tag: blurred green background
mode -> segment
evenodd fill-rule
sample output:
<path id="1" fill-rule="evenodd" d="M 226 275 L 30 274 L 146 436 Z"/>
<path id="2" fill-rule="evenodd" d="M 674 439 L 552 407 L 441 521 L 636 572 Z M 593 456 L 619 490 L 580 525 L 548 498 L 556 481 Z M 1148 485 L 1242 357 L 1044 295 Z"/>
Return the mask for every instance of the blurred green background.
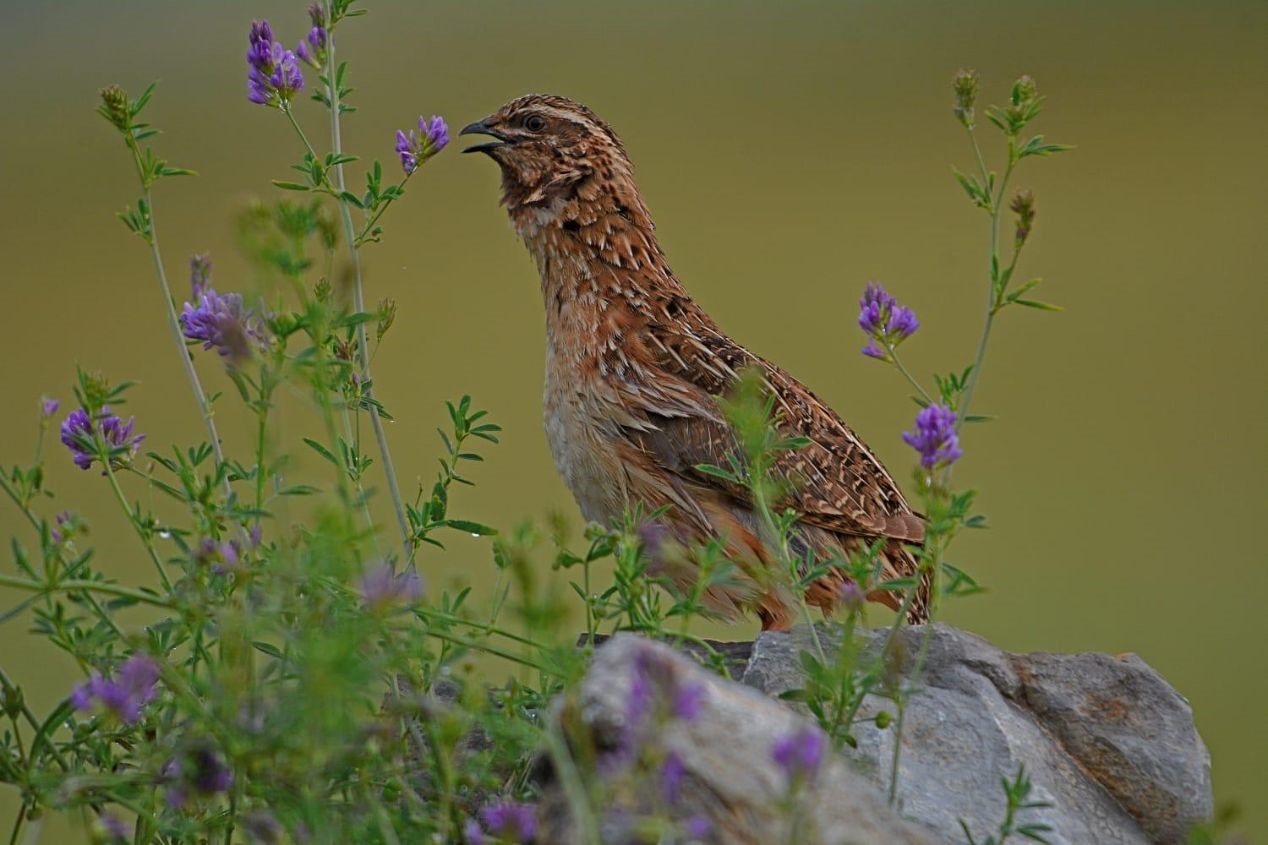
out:
<path id="1" fill-rule="evenodd" d="M 898 437 L 914 413 L 897 375 L 860 355 L 855 302 L 866 279 L 882 279 L 924 322 L 906 357 L 918 374 L 967 364 L 980 325 L 986 218 L 967 204 L 948 167 L 970 165 L 970 150 L 951 113 L 950 76 L 962 65 L 981 72 L 986 102 L 1002 99 L 1012 78 L 1027 71 L 1051 100 L 1036 129 L 1079 150 L 1025 165 L 1017 183 L 1036 190 L 1039 220 L 1020 272 L 1046 278 L 1041 297 L 1064 304 L 1066 313 L 1006 312 L 996 333 L 976 408 L 1000 419 L 968 433 L 959 481 L 976 487 L 994 529 L 963 538 L 953 557 L 991 592 L 947 607 L 948 619 L 1012 650 L 1137 652 L 1189 697 L 1212 755 L 1217 799 L 1242 805 L 1245 830 L 1267 832 L 1268 675 L 1264 658 L 1265 554 L 1252 529 L 1264 513 L 1265 429 L 1265 267 L 1268 4 L 1260 2 L 570 3 L 566 2 L 378 3 L 339 34 L 360 110 L 346 120 L 346 148 L 394 167 L 391 132 L 435 111 L 457 128 L 525 91 L 563 92 L 592 106 L 624 136 L 671 262 L 691 291 L 735 338 L 791 370 L 841 412 L 902 479 L 912 456 Z M 235 250 L 232 216 L 300 156 L 282 117 L 245 101 L 243 54 L 250 18 L 267 16 L 287 43 L 306 31 L 303 2 L 6 2 L 0 32 L 0 78 L 7 79 L 0 136 L 0 328 L 4 341 L 0 462 L 28 462 L 40 393 L 67 399 L 76 362 L 140 384 L 128 406 L 155 449 L 202 434 L 168 335 L 146 250 L 112 216 L 137 193 L 124 148 L 93 110 L 98 87 L 162 81 L 148 116 L 164 130 L 159 151 L 202 175 L 159 185 L 155 207 L 170 274 L 182 293 L 188 254 L 209 249 L 221 291 L 250 285 L 246 263 Z M 379 396 L 398 419 L 389 432 L 404 485 L 432 478 L 443 399 L 470 392 L 507 431 L 456 506 L 461 515 L 505 527 L 558 508 L 580 529 L 576 508 L 554 472 L 539 421 L 543 339 L 535 269 L 498 209 L 496 167 L 450 150 L 429 165 L 386 219 L 386 243 L 366 249 L 369 299 L 396 298 L 400 317 L 374 363 Z M 90 519 L 104 571 L 132 584 L 150 576 L 99 475 L 80 471 L 53 445 L 49 484 Z M 71 663 L 29 639 L 22 619 L 0 629 L 0 661 L 42 708 L 76 678 Z M 488 542 L 462 537 L 422 562 L 433 589 L 458 578 L 488 584 Z M 250 437 L 226 400 L 220 421 L 230 452 L 247 449 Z M 0 535 L 29 538 L 12 507 L 0 507 Z M 197 365 L 215 388 L 227 387 L 215 358 L 200 356 Z M 322 138 L 324 111 L 305 101 L 300 119 Z M 8 791 L 0 797 L 0 828 L 15 809 Z M 284 422 L 292 438 L 310 421 L 298 414 Z M 753 625 L 720 632 L 741 639 Z"/>

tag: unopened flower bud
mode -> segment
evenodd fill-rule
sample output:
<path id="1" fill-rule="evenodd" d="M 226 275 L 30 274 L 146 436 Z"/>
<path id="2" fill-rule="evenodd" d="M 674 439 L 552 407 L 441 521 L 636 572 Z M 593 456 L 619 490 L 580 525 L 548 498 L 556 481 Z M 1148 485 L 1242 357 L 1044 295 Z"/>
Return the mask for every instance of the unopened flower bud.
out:
<path id="1" fill-rule="evenodd" d="M 968 129 L 972 129 L 974 125 L 974 105 L 978 89 L 978 76 L 975 70 L 960 70 L 956 75 L 953 81 L 953 89 L 956 99 L 956 105 L 953 111 L 958 120 Z"/>
<path id="2" fill-rule="evenodd" d="M 119 86 L 113 84 L 101 89 L 100 94 L 102 103 L 98 110 L 109 122 L 121 131 L 127 131 L 130 120 L 130 105 L 127 93 Z"/>
<path id="3" fill-rule="evenodd" d="M 892 719 L 891 714 L 887 711 L 879 711 L 875 717 L 875 724 L 878 729 L 883 730 L 887 728 L 891 723 Z"/>
<path id="4" fill-rule="evenodd" d="M 1015 248 L 1021 246 L 1027 239 L 1032 229 L 1035 215 L 1034 199 L 1032 191 L 1028 189 L 1022 189 L 1017 192 L 1010 204 L 1010 209 L 1017 215 L 1015 235 Z"/>
<path id="5" fill-rule="evenodd" d="M 1037 87 L 1034 79 L 1028 75 L 1023 75 L 1015 81 L 1012 88 L 1010 97 L 1012 105 L 1017 106 L 1024 105 L 1034 100 L 1037 95 Z"/>
<path id="6" fill-rule="evenodd" d="M 10 686 L 5 688 L 3 695 L 0 699 L 0 706 L 3 710 L 4 714 L 12 719 L 16 717 L 23 711 L 24 699 L 22 691 L 17 687 Z"/>

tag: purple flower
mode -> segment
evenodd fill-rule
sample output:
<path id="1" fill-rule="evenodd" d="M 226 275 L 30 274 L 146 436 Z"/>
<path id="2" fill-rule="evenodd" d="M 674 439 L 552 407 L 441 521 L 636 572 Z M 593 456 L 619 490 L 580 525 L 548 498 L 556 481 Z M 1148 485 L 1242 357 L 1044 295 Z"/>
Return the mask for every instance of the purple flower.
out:
<path id="1" fill-rule="evenodd" d="M 109 842 L 125 842 L 130 839 L 129 830 L 125 822 L 116 815 L 110 812 L 104 812 L 97 818 L 103 831 Z"/>
<path id="2" fill-rule="evenodd" d="M 671 751 L 666 757 L 661 767 L 660 774 L 660 783 L 661 793 L 666 803 L 672 805 L 677 803 L 678 798 L 686 771 L 685 766 L 680 756 Z"/>
<path id="3" fill-rule="evenodd" d="M 159 675 L 159 666 L 147 655 L 137 653 L 131 657 L 120 666 L 113 679 L 107 679 L 95 672 L 89 680 L 77 686 L 72 692 L 70 699 L 73 706 L 80 711 L 91 709 L 95 703 L 99 704 L 108 712 L 125 724 L 134 724 L 139 720 L 142 707 L 154 698 L 156 685 Z"/>
<path id="4" fill-rule="evenodd" d="M 778 740 L 773 747 L 771 753 L 772 759 L 784 772 L 791 782 L 815 777 L 821 764 L 825 750 L 825 736 L 815 728 L 803 726 Z"/>
<path id="5" fill-rule="evenodd" d="M 862 350 L 864 355 L 881 360 L 890 360 L 889 350 L 911 336 L 919 327 L 919 321 L 911 309 L 897 304 L 896 300 L 878 282 L 868 282 L 863 295 L 859 302 L 860 310 L 858 321 L 859 327 L 870 337 L 869 342 Z"/>
<path id="6" fill-rule="evenodd" d="M 914 313 L 911 309 L 903 306 L 895 306 L 891 312 L 888 324 L 886 329 L 887 333 L 902 341 L 914 333 L 919 328 L 919 322 Z"/>
<path id="7" fill-rule="evenodd" d="M 690 818 L 683 824 L 683 834 L 689 839 L 702 839 L 707 836 L 711 830 L 711 824 L 707 817 L 698 815 Z"/>
<path id="8" fill-rule="evenodd" d="M 307 7 L 312 26 L 304 41 L 300 41 L 295 51 L 299 59 L 317 70 L 321 70 L 325 64 L 329 39 L 324 10 L 320 3 L 314 3 Z"/>
<path id="9" fill-rule="evenodd" d="M 931 405 L 918 412 L 915 422 L 917 429 L 913 432 L 903 432 L 902 439 L 920 453 L 922 466 L 928 469 L 951 464 L 964 454 L 959 446 L 956 430 L 956 415 L 951 409 L 941 405 Z"/>
<path id="10" fill-rule="evenodd" d="M 240 572 L 242 568 L 240 562 L 241 546 L 237 539 L 218 543 L 213 538 L 204 538 L 194 556 L 195 562 L 201 565 L 210 567 L 213 574 L 218 575 Z"/>
<path id="11" fill-rule="evenodd" d="M 463 834 L 466 845 L 487 845 L 487 837 L 477 821 L 473 819 L 469 819 L 464 823 Z"/>
<path id="12" fill-rule="evenodd" d="M 535 808 L 531 805 L 508 801 L 504 801 L 481 808 L 479 817 L 484 829 L 495 836 L 519 843 L 526 843 L 532 840 L 536 831 L 536 821 Z"/>
<path id="13" fill-rule="evenodd" d="M 41 418 L 46 420 L 56 414 L 60 407 L 60 402 L 56 399 L 45 396 L 41 398 L 39 407 Z"/>
<path id="14" fill-rule="evenodd" d="M 174 809 L 182 807 L 187 801 L 191 792 L 197 796 L 208 797 L 229 791 L 234 783 L 233 773 L 211 744 L 200 741 L 185 749 L 180 756 L 171 759 L 162 767 L 161 774 L 167 784 L 166 802 Z"/>
<path id="15" fill-rule="evenodd" d="M 420 165 L 444 149 L 449 143 L 449 131 L 446 123 L 442 117 L 433 115 L 430 119 L 420 116 L 418 122 L 417 131 L 411 129 L 407 135 L 403 130 L 397 130 L 395 150 L 400 158 L 402 168 L 406 174 L 411 174 Z"/>
<path id="16" fill-rule="evenodd" d="M 858 320 L 860 328 L 870 334 L 875 334 L 882 330 L 886 324 L 887 316 L 890 310 L 897 302 L 878 282 L 868 281 L 863 296 L 860 300 L 860 314 Z"/>
<path id="17" fill-rule="evenodd" d="M 298 65 L 295 53 L 284 48 L 281 43 L 275 40 L 270 26 L 266 20 L 253 22 L 248 38 L 249 46 L 246 56 L 248 67 L 248 98 L 251 102 L 273 106 L 281 106 L 289 102 L 295 94 L 304 87 L 304 81 Z"/>
<path id="18" fill-rule="evenodd" d="M 416 572 L 411 570 L 396 575 L 388 564 L 381 564 L 363 574 L 360 583 L 360 592 L 366 607 L 373 612 L 383 612 L 399 605 L 415 602 L 421 597 L 423 589 L 422 579 Z"/>
<path id="19" fill-rule="evenodd" d="M 119 417 L 110 413 L 108 406 L 102 406 L 102 416 L 94 423 L 84 408 L 75 409 L 62 423 L 60 429 L 60 440 L 71 451 L 74 463 L 82 469 L 87 469 L 98 458 L 95 436 L 99 434 L 113 462 L 129 458 L 138 451 L 140 443 L 145 438 L 144 434 L 132 435 L 135 419 L 130 417 L 126 423 Z"/>
<path id="20" fill-rule="evenodd" d="M 882 349 L 873 341 L 869 341 L 869 343 L 863 347 L 861 351 L 863 355 L 885 361 L 889 360 L 889 353 Z"/>
<path id="21" fill-rule="evenodd" d="M 235 364 L 249 358 L 254 350 L 268 346 L 268 334 L 262 322 L 255 313 L 245 308 L 242 295 L 234 293 L 219 295 L 213 288 L 207 287 L 196 297 L 197 305 L 185 302 L 179 320 L 184 336 L 189 340 L 202 342 L 205 350 L 215 348 L 219 354 Z"/>
<path id="22" fill-rule="evenodd" d="M 848 612 L 860 612 L 866 605 L 866 597 L 863 591 L 855 581 L 848 580 L 843 582 L 838 590 L 838 602 Z"/>
<path id="23" fill-rule="evenodd" d="M 208 254 L 196 254 L 190 257 L 190 278 L 192 298 L 197 299 L 203 295 L 204 290 L 210 286 L 211 280 L 211 260 Z"/>
<path id="24" fill-rule="evenodd" d="M 61 543 L 66 537 L 75 532 L 76 526 L 74 523 L 75 518 L 71 511 L 64 511 L 57 514 L 55 518 L 57 527 L 50 529 L 50 536 L 54 543 Z"/>

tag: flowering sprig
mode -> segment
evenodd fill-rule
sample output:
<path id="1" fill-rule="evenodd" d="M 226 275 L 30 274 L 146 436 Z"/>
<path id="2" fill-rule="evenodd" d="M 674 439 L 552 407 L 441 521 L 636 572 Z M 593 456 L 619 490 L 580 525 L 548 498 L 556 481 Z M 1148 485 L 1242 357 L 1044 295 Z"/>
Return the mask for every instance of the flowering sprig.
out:
<path id="1" fill-rule="evenodd" d="M 233 364 L 239 364 L 251 357 L 254 352 L 267 348 L 269 341 L 267 330 L 259 316 L 245 307 L 242 295 L 235 293 L 221 295 L 209 286 L 196 295 L 196 303 L 185 302 L 179 319 L 183 335 L 189 341 L 202 343 L 205 350 L 215 349 L 219 355 Z"/>
<path id="2" fill-rule="evenodd" d="M 915 421 L 915 431 L 902 433 L 903 440 L 920 454 L 922 466 L 930 470 L 947 466 L 955 462 L 963 453 L 960 448 L 956 428 L 957 418 L 955 412 L 946 406 L 934 404 L 922 409 L 917 415 Z"/>
<path id="3" fill-rule="evenodd" d="M 120 466 L 129 462 L 145 438 L 145 434 L 133 434 L 135 418 L 131 417 L 125 422 L 118 416 L 110 412 L 109 405 L 103 405 L 95 418 L 83 407 L 73 410 L 60 425 L 60 441 L 68 448 L 76 466 L 86 470 L 97 460 Z"/>
<path id="4" fill-rule="evenodd" d="M 315 2 L 308 7 L 308 11 L 312 27 L 304 39 L 299 42 L 295 52 L 299 59 L 318 71 L 323 70 L 326 62 L 326 54 L 330 36 L 327 26 L 325 11 L 320 3 Z"/>
<path id="5" fill-rule="evenodd" d="M 395 149 L 399 157 L 402 168 L 407 175 L 411 174 L 423 163 L 440 152 L 448 145 L 450 140 L 448 126 L 442 117 L 435 115 L 430 118 L 419 116 L 416 131 L 412 129 L 407 133 L 403 130 L 397 130 Z"/>
<path id="6" fill-rule="evenodd" d="M 131 725 L 139 721 L 142 708 L 155 698 L 160 669 L 154 659 L 147 655 L 138 653 L 129 658 L 118 669 L 111 679 L 94 672 L 91 678 L 74 689 L 70 697 L 71 704 L 76 710 L 86 711 L 98 706 L 124 724 Z"/>
<path id="7" fill-rule="evenodd" d="M 248 99 L 253 103 L 285 109 L 293 98 L 304 86 L 304 79 L 298 65 L 296 54 L 283 46 L 280 41 L 275 40 L 270 24 L 267 20 L 253 22 L 248 38 L 249 47 L 246 56 L 248 67 Z"/>
<path id="8" fill-rule="evenodd" d="M 887 292 L 879 282 L 872 281 L 867 284 L 863 295 L 859 302 L 860 310 L 858 321 L 859 327 L 869 336 L 869 341 L 862 351 L 866 356 L 885 361 L 892 361 L 895 348 L 915 333 L 920 324 L 913 310 L 897 304 L 895 298 Z"/>
<path id="9" fill-rule="evenodd" d="M 364 606 L 373 613 L 380 614 L 395 608 L 417 602 L 423 593 L 423 585 L 421 577 L 417 572 L 411 570 L 399 573 L 395 573 L 389 564 L 380 564 L 367 571 L 360 580 L 359 589 Z"/>

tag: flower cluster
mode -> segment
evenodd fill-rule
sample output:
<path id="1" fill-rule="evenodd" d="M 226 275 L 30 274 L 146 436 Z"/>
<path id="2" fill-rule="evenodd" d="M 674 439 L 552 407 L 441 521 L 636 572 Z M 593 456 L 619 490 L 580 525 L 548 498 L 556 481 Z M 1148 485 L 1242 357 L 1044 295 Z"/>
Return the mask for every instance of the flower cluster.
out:
<path id="1" fill-rule="evenodd" d="M 184 302 L 183 313 L 178 317 L 184 336 L 189 340 L 203 343 L 203 348 L 207 350 L 215 348 L 220 355 L 235 364 L 248 359 L 254 351 L 268 346 L 268 334 L 261 320 L 244 306 L 242 295 L 234 293 L 220 295 L 213 288 L 204 287 L 195 296 L 196 304 Z"/>
<path id="2" fill-rule="evenodd" d="M 419 117 L 417 131 L 411 129 L 407 135 L 402 129 L 397 131 L 395 149 L 400 159 L 401 165 L 406 174 L 410 174 L 428 159 L 442 151 L 450 142 L 448 126 L 443 118 L 437 115 L 430 118 Z"/>
<path id="3" fill-rule="evenodd" d="M 898 305 L 895 299 L 878 282 L 869 282 L 860 301 L 859 327 L 871 338 L 862 350 L 863 354 L 881 360 L 891 360 L 892 350 L 916 331 L 920 324 L 913 311 L 906 307 Z"/>
<path id="4" fill-rule="evenodd" d="M 330 37 L 327 27 L 325 12 L 320 3 L 314 3 L 307 7 L 312 27 L 306 37 L 297 46 L 295 53 L 299 59 L 319 71 L 323 69 L 327 56 L 327 49 L 330 42 Z"/>
<path id="5" fill-rule="evenodd" d="M 76 710 L 87 711 L 97 704 L 124 724 L 134 724 L 140 719 L 141 709 L 155 697 L 159 668 L 153 659 L 143 654 L 135 654 L 121 665 L 113 678 L 107 679 L 95 671 L 89 680 L 74 689 L 69 699 Z"/>
<path id="6" fill-rule="evenodd" d="M 949 465 L 961 457 L 963 453 L 959 446 L 956 428 L 956 414 L 950 408 L 935 404 L 922 409 L 917 415 L 915 423 L 916 431 L 902 433 L 903 440 L 921 454 L 921 465 L 928 469 Z"/>
<path id="7" fill-rule="evenodd" d="M 103 406 L 96 424 L 85 409 L 80 408 L 70 413 L 60 426 L 60 440 L 70 451 L 75 464 L 86 471 L 98 457 L 96 436 L 99 435 L 109 453 L 112 463 L 135 455 L 145 434 L 133 434 L 135 419 L 130 417 L 126 423 L 118 416 L 111 413 L 108 406 Z"/>
<path id="8" fill-rule="evenodd" d="M 479 822 L 469 819 L 464 828 L 464 837 L 469 845 L 486 845 L 489 834 L 500 841 L 519 843 L 531 842 L 536 833 L 536 812 L 532 805 L 507 801 L 503 801 L 483 807 L 479 813 Z"/>
<path id="9" fill-rule="evenodd" d="M 396 575 L 389 564 L 381 564 L 366 572 L 362 577 L 360 583 L 360 593 L 366 608 L 376 613 L 382 613 L 398 606 L 415 602 L 421 597 L 423 590 L 422 578 L 413 569 Z"/>
<path id="10" fill-rule="evenodd" d="M 268 20 L 253 22 L 249 35 L 249 47 L 246 57 L 248 64 L 248 99 L 255 103 L 279 107 L 289 102 L 297 92 L 303 89 L 304 81 L 295 53 L 285 49 L 281 43 L 275 40 Z"/>
<path id="11" fill-rule="evenodd" d="M 208 797 L 227 792 L 232 788 L 234 781 L 233 773 L 209 742 L 198 742 L 186 749 L 180 756 L 171 759 L 162 767 L 162 776 L 167 786 L 166 801 L 169 806 L 175 809 L 183 807 L 191 796 Z"/>
<path id="12" fill-rule="evenodd" d="M 799 783 L 813 778 L 817 775 L 823 759 L 826 746 L 824 733 L 812 727 L 803 726 L 777 740 L 771 751 L 771 758 L 787 777 L 790 783 Z"/>

